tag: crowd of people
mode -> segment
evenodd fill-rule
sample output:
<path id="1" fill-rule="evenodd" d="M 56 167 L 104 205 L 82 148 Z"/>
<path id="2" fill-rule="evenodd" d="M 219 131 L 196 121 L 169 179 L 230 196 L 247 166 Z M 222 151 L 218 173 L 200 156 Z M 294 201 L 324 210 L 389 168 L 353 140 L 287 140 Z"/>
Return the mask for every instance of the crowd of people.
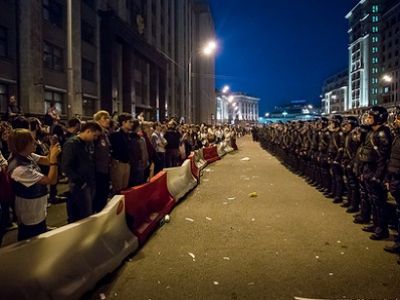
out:
<path id="1" fill-rule="evenodd" d="M 333 199 L 333 203 L 341 203 L 348 213 L 354 214 L 354 223 L 366 225 L 361 230 L 371 233 L 370 240 L 383 240 L 389 238 L 389 232 L 390 226 L 400 234 L 400 107 L 397 107 L 389 114 L 386 108 L 379 106 L 374 106 L 361 116 L 349 116 L 333 115 L 329 117 L 323 117 L 310 121 L 296 121 L 271 124 L 262 128 L 253 128 L 253 139 L 259 140 L 262 146 L 277 157 L 292 171 L 304 177 L 308 183 L 315 187 L 327 197 Z M 400 238 L 397 234 L 394 245 L 386 245 L 384 251 L 400 254 Z M 392 205 L 388 198 L 388 191 L 394 199 L 397 205 Z"/>
<path id="2" fill-rule="evenodd" d="M 53 103 L 43 118 L 26 117 L 17 109 L 11 109 L 0 123 L 0 186 L 1 190 L 0 209 L 0 242 L 10 224 L 18 225 L 18 240 L 28 239 L 48 230 L 46 222 L 47 208 L 52 203 L 66 201 L 67 214 L 69 223 L 77 221 L 102 210 L 110 196 L 129 187 L 140 185 L 148 181 L 155 174 L 167 167 L 177 167 L 195 150 L 223 142 L 235 148 L 237 136 L 243 135 L 245 131 L 243 127 L 231 125 L 195 125 L 178 122 L 176 118 L 171 118 L 162 123 L 145 121 L 142 113 L 136 118 L 130 113 L 115 114 L 111 117 L 108 111 L 101 110 L 95 113 L 92 120 L 84 121 L 75 117 L 63 123 Z M 60 182 L 68 183 L 69 189 L 64 194 L 58 195 L 57 187 Z"/>

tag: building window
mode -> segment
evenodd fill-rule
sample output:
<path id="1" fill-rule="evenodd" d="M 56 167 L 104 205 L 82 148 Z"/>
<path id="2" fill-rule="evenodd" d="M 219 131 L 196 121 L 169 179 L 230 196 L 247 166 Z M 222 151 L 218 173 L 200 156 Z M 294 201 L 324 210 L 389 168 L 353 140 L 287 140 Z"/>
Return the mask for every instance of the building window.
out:
<path id="1" fill-rule="evenodd" d="M 377 16 L 372 16 L 372 22 L 375 23 L 379 21 L 379 17 Z"/>
<path id="2" fill-rule="evenodd" d="M 378 13 L 379 11 L 379 6 L 377 5 L 373 5 L 372 8 L 372 13 Z"/>
<path id="3" fill-rule="evenodd" d="M 378 57 L 373 57 L 372 60 L 373 65 L 374 64 L 378 63 L 379 59 L 378 61 Z"/>
<path id="4" fill-rule="evenodd" d="M 84 79 L 90 81 L 94 81 L 95 77 L 95 64 L 92 62 L 88 60 L 84 59 L 82 59 L 82 79 Z"/>
<path id="5" fill-rule="evenodd" d="M 372 47 L 372 53 L 377 53 L 379 49 L 377 48 L 379 47 Z"/>
<path id="6" fill-rule="evenodd" d="M 44 95 L 45 109 L 45 113 L 47 112 L 50 107 L 51 103 L 53 103 L 54 101 L 57 111 L 61 114 L 63 114 L 63 94 L 58 92 L 49 91 L 45 91 Z"/>
<path id="7" fill-rule="evenodd" d="M 4 84 L 0 84 L 0 112 L 5 112 L 7 111 L 7 107 L 8 91 L 8 86 Z"/>
<path id="8" fill-rule="evenodd" d="M 372 67 L 372 74 L 377 74 L 378 72 L 378 68 L 374 67 L 373 69 Z"/>
<path id="9" fill-rule="evenodd" d="M 8 33 L 7 28 L 0 26 L 0 57 L 7 57 L 8 53 Z"/>
<path id="10" fill-rule="evenodd" d="M 63 71 L 64 69 L 63 50 L 60 48 L 47 42 L 44 42 L 43 53 L 43 63 L 45 67 L 58 71 Z"/>
<path id="11" fill-rule="evenodd" d="M 82 100 L 82 107 L 83 111 L 82 111 L 84 116 L 92 117 L 95 113 L 97 111 L 96 106 L 97 99 L 88 98 L 84 97 Z"/>
<path id="12" fill-rule="evenodd" d="M 373 36 L 372 39 L 372 40 L 373 43 L 377 43 L 378 41 L 378 37 L 377 36 Z"/>
<path id="13" fill-rule="evenodd" d="M 90 24 L 82 20 L 81 23 L 81 39 L 85 41 L 92 45 L 95 44 L 95 27 Z"/>
<path id="14" fill-rule="evenodd" d="M 95 0 L 83 0 L 83 4 L 84 3 L 88 6 L 92 8 L 95 8 Z"/>
<path id="15" fill-rule="evenodd" d="M 61 28 L 63 27 L 63 6 L 59 3 L 54 0 L 42 0 L 43 10 L 43 18 L 49 22 Z"/>
<path id="16" fill-rule="evenodd" d="M 372 84 L 377 84 L 378 83 L 378 79 L 375 77 L 373 77 L 372 80 Z"/>
<path id="17" fill-rule="evenodd" d="M 379 27 L 377 26 L 373 26 L 372 29 L 373 34 L 374 33 L 378 33 L 379 31 Z"/>

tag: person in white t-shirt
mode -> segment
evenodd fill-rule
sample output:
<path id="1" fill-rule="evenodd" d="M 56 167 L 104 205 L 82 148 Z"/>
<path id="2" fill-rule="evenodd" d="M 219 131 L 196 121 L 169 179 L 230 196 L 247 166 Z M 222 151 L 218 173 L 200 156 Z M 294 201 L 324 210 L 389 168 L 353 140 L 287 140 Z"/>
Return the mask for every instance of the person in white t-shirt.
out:
<path id="1" fill-rule="evenodd" d="M 12 181 L 12 185 L 15 196 L 15 210 L 18 221 L 18 241 L 28 239 L 47 231 L 46 219 L 47 213 L 47 204 L 48 194 L 47 185 L 55 184 L 57 180 L 58 170 L 57 158 L 61 151 L 59 144 L 55 144 L 50 147 L 50 152 L 48 157 L 36 155 L 34 153 L 36 146 L 36 142 L 31 132 L 26 129 L 14 129 L 9 138 L 9 145 L 11 152 L 11 156 L 8 167 L 8 172 Z M 50 166 L 48 175 L 41 174 L 39 164 Z"/>

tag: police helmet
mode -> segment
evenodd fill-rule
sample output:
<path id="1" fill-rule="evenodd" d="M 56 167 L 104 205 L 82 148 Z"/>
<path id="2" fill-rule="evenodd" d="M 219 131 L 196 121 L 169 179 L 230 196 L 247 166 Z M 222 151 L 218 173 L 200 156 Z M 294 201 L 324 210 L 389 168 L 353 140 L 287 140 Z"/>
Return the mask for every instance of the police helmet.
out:
<path id="1" fill-rule="evenodd" d="M 388 113 L 387 109 L 381 106 L 373 106 L 368 110 L 368 114 L 373 116 L 374 118 L 374 125 L 380 125 L 385 123 L 388 119 Z"/>

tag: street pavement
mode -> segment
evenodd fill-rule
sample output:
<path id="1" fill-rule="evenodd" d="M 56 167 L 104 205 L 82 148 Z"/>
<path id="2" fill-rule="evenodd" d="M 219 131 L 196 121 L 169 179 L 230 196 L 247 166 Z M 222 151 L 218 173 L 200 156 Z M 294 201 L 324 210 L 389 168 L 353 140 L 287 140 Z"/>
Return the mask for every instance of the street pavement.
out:
<path id="1" fill-rule="evenodd" d="M 290 172 L 248 136 L 239 140 L 239 151 L 228 155 L 205 169 L 200 185 L 175 208 L 171 215 L 171 221 L 159 229 L 145 246 L 129 259 L 113 274 L 104 279 L 85 299 L 192 299 L 300 299 L 304 298 L 325 299 L 394 299 L 400 296 L 400 269 L 396 256 L 384 252 L 383 247 L 391 241 L 371 241 L 366 233 L 361 231 L 361 226 L 352 223 L 352 216 L 345 213 L 344 209 L 336 205 L 305 183 L 304 179 Z M 247 157 L 251 160 L 240 160 Z"/>

